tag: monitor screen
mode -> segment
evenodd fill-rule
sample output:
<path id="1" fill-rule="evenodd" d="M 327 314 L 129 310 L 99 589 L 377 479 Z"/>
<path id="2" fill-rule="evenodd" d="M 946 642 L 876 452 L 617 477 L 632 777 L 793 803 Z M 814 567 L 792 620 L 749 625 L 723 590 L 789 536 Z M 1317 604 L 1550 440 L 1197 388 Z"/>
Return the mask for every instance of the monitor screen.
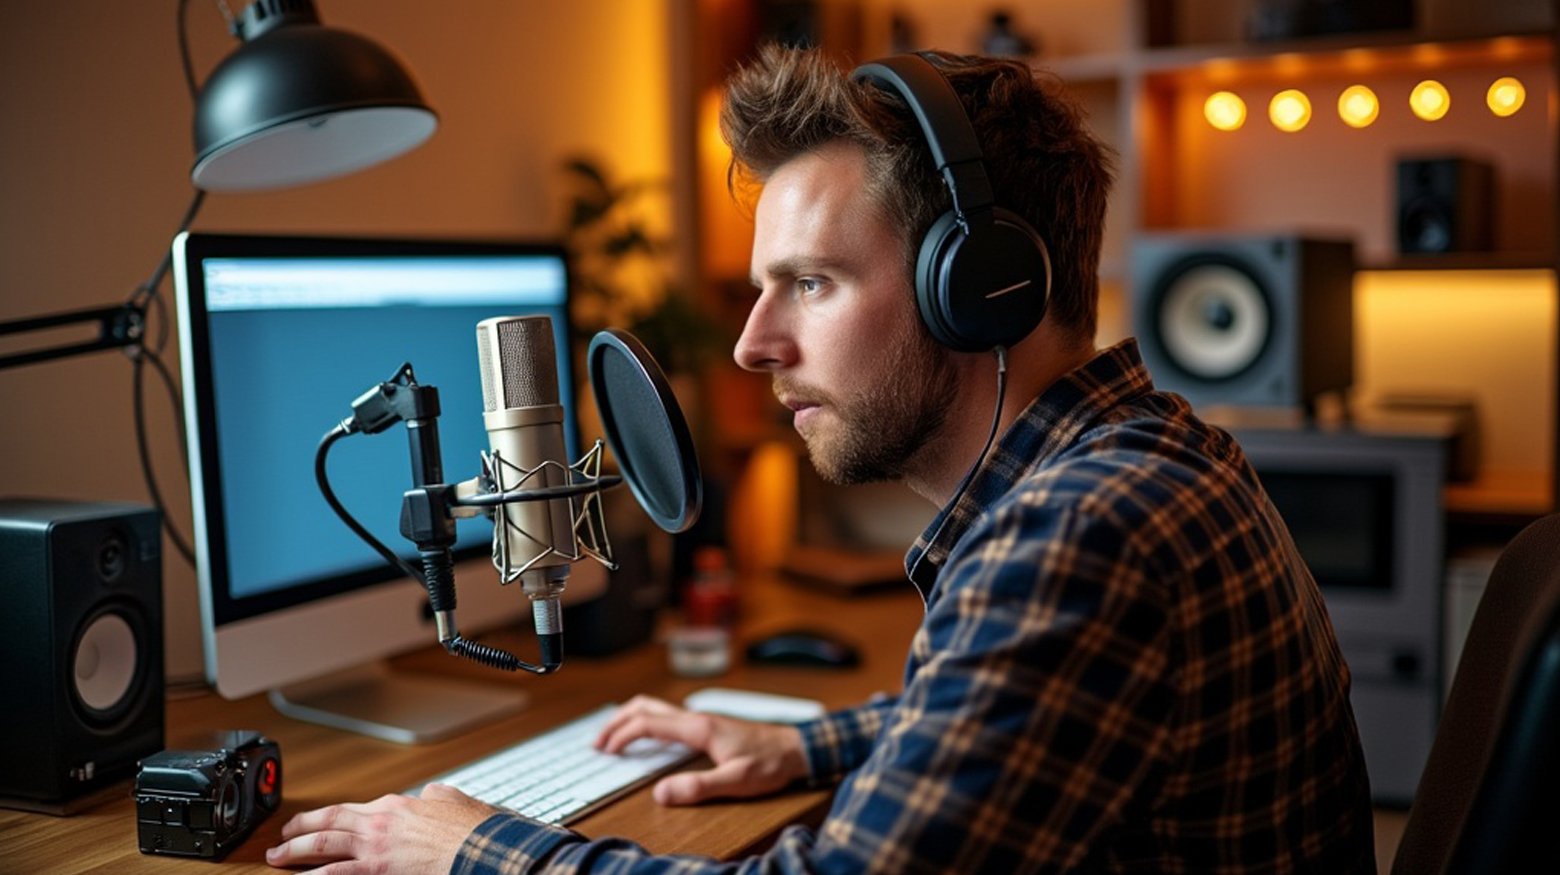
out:
<path id="1" fill-rule="evenodd" d="M 327 506 L 314 479 L 314 459 L 321 437 L 351 413 L 351 402 L 409 361 L 419 383 L 437 387 L 442 412 L 438 420 L 446 483 L 470 479 L 479 473 L 479 453 L 488 447 L 475 337 L 477 322 L 492 316 L 543 314 L 553 318 L 561 397 L 572 415 L 573 384 L 567 312 L 568 270 L 560 247 L 530 244 L 183 234 L 174 242 L 198 566 L 207 632 L 386 583 L 415 587 L 346 527 Z M 411 558 L 416 548 L 398 533 L 401 496 L 412 484 L 406 429 L 398 426 L 380 435 L 356 435 L 333 446 L 327 468 L 332 488 L 349 511 L 389 548 Z M 457 523 L 457 551 L 464 556 L 488 553 L 492 524 L 481 516 Z M 571 414 L 565 428 L 571 460 L 578 456 L 579 440 Z M 216 645 L 208 636 L 208 673 Z"/>

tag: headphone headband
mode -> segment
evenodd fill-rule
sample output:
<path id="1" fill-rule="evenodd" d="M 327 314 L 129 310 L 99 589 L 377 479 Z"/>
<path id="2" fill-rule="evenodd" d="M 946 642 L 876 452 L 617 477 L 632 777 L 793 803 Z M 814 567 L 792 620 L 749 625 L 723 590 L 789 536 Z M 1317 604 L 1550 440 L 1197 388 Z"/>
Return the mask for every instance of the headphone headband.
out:
<path id="1" fill-rule="evenodd" d="M 959 98 L 944 75 L 923 56 L 906 53 L 859 66 L 850 74 L 853 81 L 867 81 L 898 94 L 907 104 L 918 121 L 935 163 L 950 191 L 955 212 L 963 222 L 986 213 L 994 206 L 994 193 L 984 167 L 983 157 L 975 132 Z"/>

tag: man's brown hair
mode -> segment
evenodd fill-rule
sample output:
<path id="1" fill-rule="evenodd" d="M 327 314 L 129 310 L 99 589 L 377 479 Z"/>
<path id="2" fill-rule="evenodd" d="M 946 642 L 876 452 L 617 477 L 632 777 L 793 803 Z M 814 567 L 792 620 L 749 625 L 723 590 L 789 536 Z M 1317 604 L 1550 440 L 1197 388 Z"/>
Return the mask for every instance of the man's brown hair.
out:
<path id="1" fill-rule="evenodd" d="M 1099 260 L 1107 196 L 1112 179 L 1113 153 L 1087 130 L 1081 110 L 1056 81 L 1038 77 L 1022 62 L 982 57 L 929 53 L 924 56 L 952 83 L 974 127 L 998 204 L 1025 218 L 1047 242 L 1052 260 L 1053 286 L 1046 318 L 1082 341 L 1092 341 L 1096 330 Z M 788 161 L 838 139 L 860 144 L 867 154 L 869 192 L 895 224 L 909 229 L 903 245 L 907 271 L 912 273 L 920 241 L 937 217 L 952 208 L 952 199 L 934 165 L 919 125 L 900 96 L 872 85 L 854 82 L 821 52 L 769 45 L 729 80 L 721 115 L 721 131 L 734 152 L 728 181 L 735 193 L 746 180 L 761 183 Z"/>

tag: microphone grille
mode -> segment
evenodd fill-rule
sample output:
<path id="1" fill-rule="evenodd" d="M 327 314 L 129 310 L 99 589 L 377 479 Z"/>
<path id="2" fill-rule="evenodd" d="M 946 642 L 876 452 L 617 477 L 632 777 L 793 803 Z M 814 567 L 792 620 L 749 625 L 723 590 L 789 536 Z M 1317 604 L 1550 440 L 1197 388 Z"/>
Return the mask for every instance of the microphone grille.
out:
<path id="1" fill-rule="evenodd" d="M 503 409 L 559 404 L 556 350 L 550 317 L 545 316 L 503 317 L 485 320 L 478 324 L 479 367 L 481 371 L 485 413 Z"/>

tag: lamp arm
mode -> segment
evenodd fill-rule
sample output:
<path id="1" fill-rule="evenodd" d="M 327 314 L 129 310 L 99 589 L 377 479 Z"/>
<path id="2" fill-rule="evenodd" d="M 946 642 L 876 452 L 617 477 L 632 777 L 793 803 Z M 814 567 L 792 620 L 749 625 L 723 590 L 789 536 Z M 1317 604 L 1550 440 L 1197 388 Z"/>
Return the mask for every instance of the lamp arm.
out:
<path id="1" fill-rule="evenodd" d="M 0 336 L 26 333 L 86 323 L 97 323 L 99 331 L 96 339 L 28 350 L 0 355 L 0 370 L 100 350 L 120 348 L 139 344 L 144 336 L 146 316 L 145 307 L 133 301 L 114 306 L 78 310 L 36 317 L 32 317 L 0 323 Z"/>

